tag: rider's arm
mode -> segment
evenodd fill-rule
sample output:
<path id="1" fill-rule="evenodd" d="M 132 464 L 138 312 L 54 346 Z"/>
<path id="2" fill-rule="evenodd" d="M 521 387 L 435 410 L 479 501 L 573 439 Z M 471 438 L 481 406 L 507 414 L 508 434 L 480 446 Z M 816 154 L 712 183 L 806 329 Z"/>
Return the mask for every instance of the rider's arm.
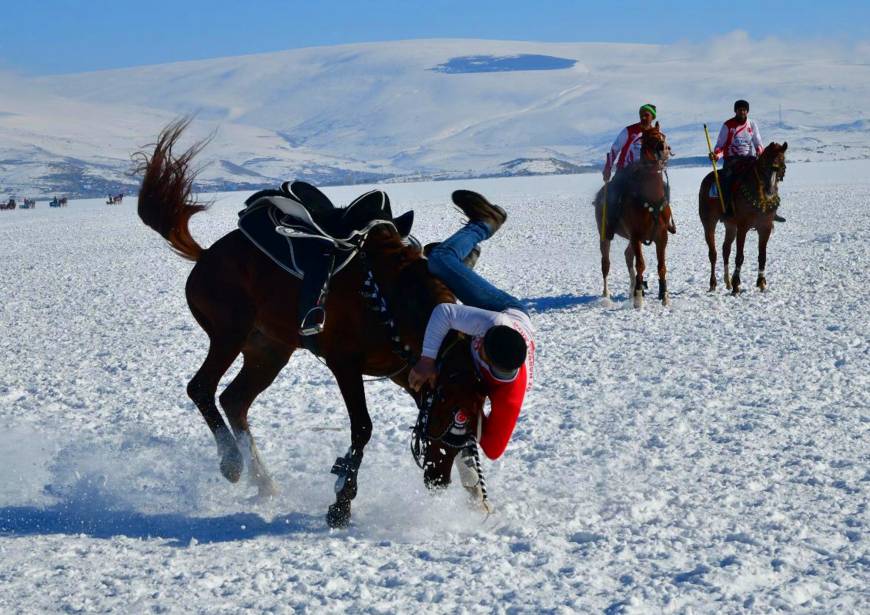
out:
<path id="1" fill-rule="evenodd" d="M 604 175 L 609 175 L 615 162 L 617 161 L 619 154 L 628 139 L 628 132 L 625 127 L 618 135 L 607 155 L 604 170 Z"/>
<path id="2" fill-rule="evenodd" d="M 728 132 L 729 130 L 727 124 L 723 124 L 720 130 L 714 150 L 714 155 L 717 160 L 722 157 L 724 153 L 724 149 L 727 142 Z"/>
<path id="3" fill-rule="evenodd" d="M 434 309 L 428 323 L 424 337 L 422 353 L 422 357 L 436 358 L 442 342 L 451 329 L 473 336 L 483 335 L 491 327 L 501 323 L 503 316 L 500 312 L 494 312 L 469 306 L 451 303 L 441 303 Z"/>
<path id="4" fill-rule="evenodd" d="M 752 143 L 756 151 L 756 155 L 759 156 L 763 153 L 764 149 L 763 143 L 757 126 L 754 121 L 750 120 L 751 124 L 752 132 Z"/>

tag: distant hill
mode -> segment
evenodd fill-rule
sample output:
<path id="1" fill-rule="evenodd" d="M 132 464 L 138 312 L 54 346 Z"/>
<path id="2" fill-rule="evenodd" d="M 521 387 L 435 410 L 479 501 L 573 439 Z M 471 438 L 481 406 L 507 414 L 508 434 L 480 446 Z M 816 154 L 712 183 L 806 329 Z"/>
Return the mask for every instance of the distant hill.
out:
<path id="1" fill-rule="evenodd" d="M 297 176 L 319 184 L 395 181 L 416 178 L 467 177 L 584 172 L 598 167 L 618 130 L 635 120 L 639 104 L 653 101 L 676 155 L 673 164 L 703 156 L 706 147 L 701 126 L 706 121 L 715 135 L 736 97 L 749 99 L 765 140 L 788 140 L 791 159 L 804 160 L 870 157 L 870 125 L 864 116 L 870 95 L 869 64 L 802 55 L 800 63 L 788 50 L 752 54 L 754 42 L 734 37 L 700 47 L 588 43 L 561 44 L 474 40 L 429 40 L 347 45 L 19 80 L 0 88 L 0 195 L 98 195 L 118 190 L 134 190 L 138 179 L 130 174 L 132 153 L 154 141 L 161 127 L 181 114 L 197 114 L 189 137 L 214 137 L 202 156 L 201 188 L 213 190 L 258 188 Z M 744 50 L 737 61 L 733 48 Z"/>

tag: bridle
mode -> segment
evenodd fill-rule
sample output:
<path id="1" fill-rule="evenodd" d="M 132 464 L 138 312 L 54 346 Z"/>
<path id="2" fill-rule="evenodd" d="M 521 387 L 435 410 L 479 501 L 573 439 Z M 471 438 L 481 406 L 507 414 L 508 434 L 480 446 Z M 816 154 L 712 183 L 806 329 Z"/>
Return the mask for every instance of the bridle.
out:
<path id="1" fill-rule="evenodd" d="M 761 157 L 757 163 L 753 165 L 753 171 L 756 179 L 757 187 L 757 198 L 753 199 L 744 186 L 744 194 L 750 202 L 754 202 L 763 213 L 766 213 L 777 208 L 780 204 L 780 197 L 776 190 L 778 182 L 784 180 L 785 170 L 785 163 L 777 161 L 780 155 L 778 153 L 770 165 L 764 165 Z M 769 187 L 767 180 L 770 171 L 775 174 L 775 179 Z M 759 170 L 759 166 L 763 166 L 763 177 Z M 772 195 L 768 196 L 772 191 Z"/>
<path id="2" fill-rule="evenodd" d="M 412 430 L 410 449 L 419 468 L 424 469 L 425 460 L 431 441 L 437 441 L 450 448 L 462 448 L 476 441 L 476 437 L 471 435 L 459 441 L 449 437 L 451 424 L 438 437 L 430 437 L 429 432 L 430 419 L 432 411 L 436 403 L 445 400 L 443 381 L 450 381 L 461 372 L 459 367 L 447 373 L 442 373 L 442 369 L 450 353 L 456 350 L 463 350 L 459 343 L 462 338 L 457 334 L 447 345 L 442 348 L 436 361 L 436 367 L 439 373 L 439 377 L 434 388 L 422 387 L 418 397 L 414 397 L 418 407 L 418 417 Z M 479 386 L 481 382 L 479 375 L 475 374 L 475 381 L 474 386 Z M 450 409 L 449 413 L 452 414 L 461 409 L 458 405 Z"/>
<path id="3" fill-rule="evenodd" d="M 655 138 L 655 143 L 650 146 L 644 136 L 641 147 L 642 156 L 637 165 L 636 174 L 649 176 L 656 175 L 662 176 L 665 185 L 670 184 L 667 172 L 667 165 L 670 154 L 670 149 L 663 134 L 659 130 Z M 667 203 L 667 187 L 665 193 L 659 201 L 653 202 L 641 198 L 643 207 L 647 209 L 652 216 L 654 223 L 651 237 L 655 236 L 656 229 L 662 210 Z M 650 245 L 653 239 L 642 240 L 644 245 Z"/>

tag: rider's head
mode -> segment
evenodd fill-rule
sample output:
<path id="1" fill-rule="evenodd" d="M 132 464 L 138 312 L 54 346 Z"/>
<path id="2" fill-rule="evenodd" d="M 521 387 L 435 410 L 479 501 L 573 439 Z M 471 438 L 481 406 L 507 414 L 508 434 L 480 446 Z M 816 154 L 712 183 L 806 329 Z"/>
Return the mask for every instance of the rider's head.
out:
<path id="1" fill-rule="evenodd" d="M 521 334 L 511 327 L 503 325 L 496 325 L 488 330 L 484 336 L 483 345 L 484 354 L 494 376 L 500 379 L 511 379 L 516 375 L 517 371 L 526 359 L 527 349 L 525 340 Z"/>
<path id="2" fill-rule="evenodd" d="M 650 103 L 646 103 L 640 107 L 639 111 L 639 115 L 642 125 L 648 127 L 652 125 L 652 121 L 656 118 L 657 113 L 656 110 L 656 106 Z"/>
<path id="3" fill-rule="evenodd" d="M 749 103 L 745 100 L 740 99 L 734 102 L 734 108 L 735 116 L 739 119 L 744 120 L 748 117 L 749 111 Z"/>

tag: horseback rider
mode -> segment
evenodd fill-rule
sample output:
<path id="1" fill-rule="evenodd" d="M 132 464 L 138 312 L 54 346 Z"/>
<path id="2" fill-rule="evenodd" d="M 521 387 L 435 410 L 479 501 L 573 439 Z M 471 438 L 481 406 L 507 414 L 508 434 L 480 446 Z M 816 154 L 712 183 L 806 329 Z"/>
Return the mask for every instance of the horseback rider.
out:
<path id="1" fill-rule="evenodd" d="M 468 218 L 468 223 L 442 243 L 435 245 L 428 255 L 428 270 L 443 281 L 463 304 L 441 303 L 432 311 L 425 333 L 421 357 L 409 375 L 409 384 L 415 391 L 425 384 L 434 386 L 437 376 L 436 360 L 441 344 L 451 329 L 472 336 L 472 355 L 491 402 L 491 412 L 484 418 L 479 444 L 488 458 L 496 459 L 502 455 L 512 434 L 521 409 L 527 387 L 531 384 L 535 350 L 534 329 L 525 306 L 516 298 L 494 286 L 471 269 L 479 251 L 478 244 L 491 237 L 505 222 L 507 215 L 502 208 L 489 203 L 481 194 L 460 189 L 452 194 L 453 201 Z M 475 431 L 460 408 L 454 415 L 451 436 L 467 441 Z M 468 460 L 473 442 L 462 449 L 458 464 L 464 487 L 473 486 L 476 474 Z"/>
<path id="2" fill-rule="evenodd" d="M 641 160 L 642 135 L 645 130 L 652 128 L 657 115 L 656 106 L 650 103 L 645 103 L 639 109 L 639 122 L 626 127 L 619 133 L 606 157 L 605 165 L 603 171 L 603 178 L 607 186 L 608 208 L 606 226 L 606 240 L 612 240 L 614 235 L 621 211 L 621 201 L 627 185 L 629 176 L 628 169 L 634 162 Z M 668 226 L 668 231 L 675 234 L 676 228 L 672 217 Z M 611 181 L 611 173 L 614 166 L 616 170 Z"/>
<path id="3" fill-rule="evenodd" d="M 724 122 L 720 130 L 714 151 L 710 155 L 711 160 L 715 162 L 724 156 L 724 164 L 719 176 L 723 200 L 726 206 L 725 217 L 733 216 L 733 205 L 731 197 L 731 190 L 735 174 L 735 169 L 745 168 L 746 162 L 754 162 L 763 153 L 764 149 L 759 130 L 754 120 L 749 119 L 749 105 L 748 101 L 741 99 L 734 102 L 734 117 Z M 778 222 L 785 222 L 784 218 L 775 213 L 774 220 Z"/>

